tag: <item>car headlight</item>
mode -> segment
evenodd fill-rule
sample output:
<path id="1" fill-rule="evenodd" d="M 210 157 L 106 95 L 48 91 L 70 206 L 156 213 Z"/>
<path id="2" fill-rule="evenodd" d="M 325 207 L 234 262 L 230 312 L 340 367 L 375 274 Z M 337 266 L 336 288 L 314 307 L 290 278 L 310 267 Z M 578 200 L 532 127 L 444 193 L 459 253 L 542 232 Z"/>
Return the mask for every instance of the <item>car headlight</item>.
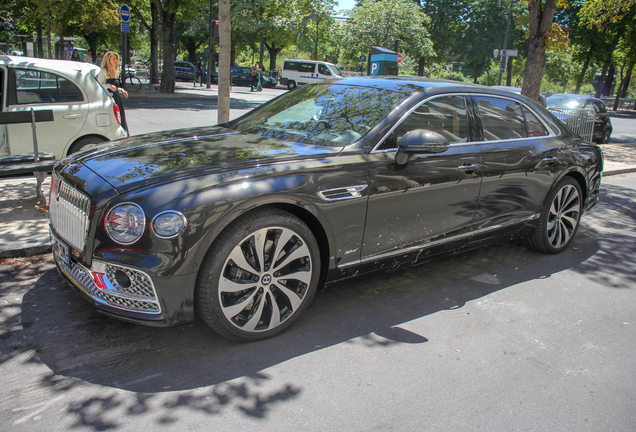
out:
<path id="1" fill-rule="evenodd" d="M 143 210 L 137 204 L 131 203 L 122 203 L 112 208 L 108 213 L 105 220 L 105 227 L 107 232 L 111 239 L 120 244 L 124 245 L 128 245 L 133 243 L 141 237 L 145 228 L 145 216 Z"/>
<path id="2" fill-rule="evenodd" d="M 183 232 L 187 225 L 187 220 L 183 214 L 177 211 L 170 210 L 157 214 L 153 220 L 152 225 L 153 232 L 160 238 L 172 238 L 177 236 Z"/>

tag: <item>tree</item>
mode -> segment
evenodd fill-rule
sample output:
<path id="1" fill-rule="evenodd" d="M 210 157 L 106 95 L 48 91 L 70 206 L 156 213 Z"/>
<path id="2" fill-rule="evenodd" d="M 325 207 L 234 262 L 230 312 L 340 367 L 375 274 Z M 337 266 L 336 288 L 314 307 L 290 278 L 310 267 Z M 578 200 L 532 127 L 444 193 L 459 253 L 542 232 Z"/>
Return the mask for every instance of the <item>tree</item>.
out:
<path id="1" fill-rule="evenodd" d="M 540 92 L 541 81 L 545 62 L 545 56 L 546 40 L 552 25 L 558 0 L 528 0 L 529 20 L 529 26 L 530 32 L 528 53 L 522 91 L 522 95 L 538 101 Z"/>
<path id="2" fill-rule="evenodd" d="M 318 60 L 318 50 L 319 42 L 323 42 L 329 40 L 329 28 L 333 26 L 334 20 L 332 17 L 336 3 L 334 0 L 302 0 L 299 4 L 299 11 L 303 15 L 301 20 L 301 37 L 311 41 L 313 46 L 313 60 Z"/>
<path id="3" fill-rule="evenodd" d="M 507 19 L 508 5 L 498 0 L 478 0 L 472 2 L 469 6 L 466 17 L 467 25 L 461 37 L 452 50 L 453 54 L 463 61 L 466 67 L 473 71 L 473 78 L 476 83 L 483 70 L 484 71 L 488 68 L 493 58 L 493 49 L 502 49 Z"/>
<path id="4" fill-rule="evenodd" d="M 219 60 L 218 83 L 218 124 L 229 122 L 230 102 L 230 68 L 231 36 L 230 5 L 230 0 L 219 0 Z"/>
<path id="5" fill-rule="evenodd" d="M 372 46 L 378 46 L 393 48 L 395 39 L 400 41 L 400 51 L 414 58 L 429 57 L 434 55 L 432 44 L 425 26 L 428 24 L 429 19 L 423 12 L 419 6 L 409 0 L 382 0 L 375 2 L 368 2 L 354 8 L 351 12 L 351 18 L 346 26 L 342 49 L 345 57 L 352 60 L 357 58 L 362 54 L 368 54 Z"/>

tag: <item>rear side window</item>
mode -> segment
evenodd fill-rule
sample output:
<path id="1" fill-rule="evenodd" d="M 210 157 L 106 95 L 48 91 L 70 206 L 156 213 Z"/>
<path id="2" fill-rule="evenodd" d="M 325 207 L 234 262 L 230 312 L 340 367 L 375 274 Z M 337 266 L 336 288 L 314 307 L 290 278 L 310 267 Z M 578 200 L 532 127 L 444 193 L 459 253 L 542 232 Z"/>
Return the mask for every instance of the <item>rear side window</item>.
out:
<path id="1" fill-rule="evenodd" d="M 315 69 L 315 65 L 312 63 L 300 63 L 299 68 L 298 70 L 301 72 L 306 72 L 313 73 Z"/>
<path id="2" fill-rule="evenodd" d="M 521 104 L 515 101 L 509 99 L 492 97 L 474 96 L 474 99 L 477 104 L 483 127 L 484 139 L 487 141 L 526 138 L 527 134 L 526 126 Z"/>
<path id="3" fill-rule="evenodd" d="M 284 62 L 283 69 L 286 70 L 298 70 L 299 64 L 298 62 Z"/>
<path id="4" fill-rule="evenodd" d="M 544 125 L 540 121 L 535 114 L 525 107 L 522 107 L 524 116 L 525 118 L 527 134 L 528 137 L 532 137 L 547 136 L 548 132 Z"/>
<path id="5" fill-rule="evenodd" d="M 68 80 L 55 74 L 25 69 L 15 69 L 17 104 L 32 104 L 62 102 L 73 102 L 84 101 L 82 91 L 75 84 Z"/>

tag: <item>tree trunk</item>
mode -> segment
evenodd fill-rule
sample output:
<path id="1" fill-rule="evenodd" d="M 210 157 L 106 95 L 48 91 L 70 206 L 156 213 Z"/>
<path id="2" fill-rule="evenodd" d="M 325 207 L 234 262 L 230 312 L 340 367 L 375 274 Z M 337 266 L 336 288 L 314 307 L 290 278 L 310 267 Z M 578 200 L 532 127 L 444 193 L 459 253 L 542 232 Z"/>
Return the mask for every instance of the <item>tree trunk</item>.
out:
<path id="1" fill-rule="evenodd" d="M 579 94 L 580 93 L 580 89 L 589 65 L 592 55 L 592 53 L 594 49 L 594 45 L 592 44 L 584 62 L 581 72 L 577 81 L 577 84 L 574 92 L 575 94 Z"/>
<path id="2" fill-rule="evenodd" d="M 538 102 L 539 98 L 543 70 L 545 63 L 545 40 L 548 32 L 552 24 L 555 12 L 556 6 L 558 0 L 547 0 L 542 4 L 542 0 L 530 0 L 528 5 L 529 15 L 530 38 L 522 94 Z"/>
<path id="3" fill-rule="evenodd" d="M 230 84 L 231 42 L 230 0 L 219 0 L 219 60 L 218 83 L 218 118 L 217 123 L 221 124 L 229 121 L 230 107 Z"/>
<path id="4" fill-rule="evenodd" d="M 418 76 L 423 76 L 424 70 L 425 61 L 425 57 L 421 57 L 418 62 Z"/>
<path id="5" fill-rule="evenodd" d="M 284 45 L 280 47 L 277 47 L 273 44 L 270 46 L 266 41 L 265 46 L 270 56 L 270 70 L 275 70 L 276 68 L 277 55 L 284 49 Z"/>
<path id="6" fill-rule="evenodd" d="M 265 44 L 265 38 L 262 28 L 259 32 L 259 63 L 262 69 L 263 65 L 264 58 Z"/>
<path id="7" fill-rule="evenodd" d="M 37 51 L 37 55 L 35 55 L 39 58 L 44 58 L 43 36 L 42 33 L 42 20 L 38 19 L 36 22 L 36 30 L 37 34 L 36 39 Z"/>
<path id="8" fill-rule="evenodd" d="M 620 35 L 621 34 L 617 33 L 612 43 L 605 60 L 602 73 L 597 85 L 596 90 L 595 97 L 599 98 L 604 90 L 604 85 L 606 77 L 606 74 L 609 68 L 610 64 L 612 60 L 613 53 L 620 39 Z"/>
<path id="9" fill-rule="evenodd" d="M 160 93 L 174 93 L 175 81 L 175 75 L 174 62 L 175 58 L 174 47 L 174 39 L 173 34 L 176 21 L 176 12 L 179 5 L 178 1 L 155 0 L 155 4 L 162 19 L 163 63 L 163 69 L 160 87 Z"/>
<path id="10" fill-rule="evenodd" d="M 159 84 L 159 58 L 158 54 L 159 44 L 159 12 L 155 2 L 153 0 L 150 5 L 152 21 L 150 29 L 151 54 L 150 55 L 151 64 L 150 71 L 150 84 Z"/>

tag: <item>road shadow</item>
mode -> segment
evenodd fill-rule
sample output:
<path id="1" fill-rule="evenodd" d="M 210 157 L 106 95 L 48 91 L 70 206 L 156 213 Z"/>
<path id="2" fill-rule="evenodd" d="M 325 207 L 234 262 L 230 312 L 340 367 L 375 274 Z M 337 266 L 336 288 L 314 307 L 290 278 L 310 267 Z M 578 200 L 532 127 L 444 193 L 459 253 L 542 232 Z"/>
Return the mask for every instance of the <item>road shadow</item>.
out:
<path id="1" fill-rule="evenodd" d="M 636 191 L 604 184 L 601 203 L 587 215 L 571 247 L 562 254 L 551 256 L 533 252 L 519 243 L 506 243 L 466 252 L 393 273 L 377 273 L 329 285 L 318 293 L 312 305 L 289 331 L 269 340 L 245 344 L 225 341 L 200 322 L 177 328 L 153 328 L 126 323 L 103 316 L 78 297 L 50 266 L 23 295 L 20 314 L 12 317 L 13 330 L 2 334 L 0 364 L 17 353 L 32 352 L 29 362 L 46 365 L 51 371 L 42 377 L 41 386 L 61 395 L 87 382 L 101 386 L 99 394 L 73 402 L 68 409 L 80 425 L 88 425 L 97 430 L 117 428 L 110 415 L 125 410 L 128 415 L 145 414 L 160 401 L 159 423 L 168 424 L 178 421 L 174 408 L 184 407 L 212 415 L 219 414 L 230 404 L 238 404 L 245 415 L 262 419 L 278 403 L 298 397 L 303 390 L 290 382 L 272 390 L 265 385 L 270 379 L 266 369 L 324 348 L 339 344 L 362 345 L 371 350 L 398 344 L 425 344 L 431 336 L 408 331 L 404 323 L 443 311 L 459 310 L 472 301 L 525 282 L 549 277 L 566 270 L 578 272 L 606 287 L 629 290 L 636 281 L 636 243 L 625 238 L 624 225 L 634 226 L 636 211 L 631 204 L 636 200 Z M 135 392 L 125 399 L 108 392 L 107 388 Z M 28 269 L 31 278 L 43 270 Z"/>

